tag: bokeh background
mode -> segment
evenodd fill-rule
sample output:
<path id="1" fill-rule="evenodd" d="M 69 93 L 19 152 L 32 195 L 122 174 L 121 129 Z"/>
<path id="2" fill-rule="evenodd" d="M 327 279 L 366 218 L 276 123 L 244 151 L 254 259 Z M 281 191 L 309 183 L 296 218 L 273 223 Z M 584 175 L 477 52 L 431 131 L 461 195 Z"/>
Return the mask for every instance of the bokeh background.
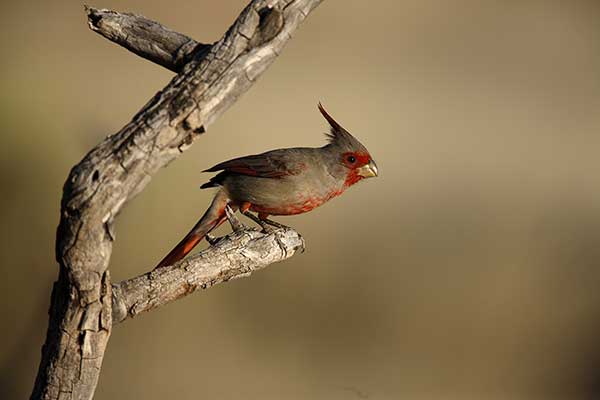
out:
<path id="1" fill-rule="evenodd" d="M 197 219 L 209 203 L 211 192 L 197 189 L 208 177 L 200 171 L 224 159 L 279 147 L 322 145 L 326 124 L 315 109 L 318 101 L 368 146 L 380 166 L 381 177 L 359 184 L 343 196 L 308 214 L 278 219 L 297 228 L 307 240 L 307 252 L 251 276 L 197 294 L 115 327 L 97 390 L 96 399 L 592 399 L 600 397 L 600 4 L 596 1 L 391 0 L 387 1 L 327 0 L 311 15 L 267 73 L 183 155 L 160 173 L 119 217 L 111 274 L 117 281 L 149 270 Z M 106 135 L 119 130 L 142 105 L 171 79 L 172 73 L 133 55 L 88 30 L 81 2 L 3 2 L 0 17 L 0 174 L 1 262 L 0 399 L 21 399 L 30 394 L 46 329 L 50 290 L 57 273 L 53 250 L 62 185 L 71 166 Z M 142 13 L 200 41 L 217 41 L 247 1 L 105 0 L 92 6 Z"/>

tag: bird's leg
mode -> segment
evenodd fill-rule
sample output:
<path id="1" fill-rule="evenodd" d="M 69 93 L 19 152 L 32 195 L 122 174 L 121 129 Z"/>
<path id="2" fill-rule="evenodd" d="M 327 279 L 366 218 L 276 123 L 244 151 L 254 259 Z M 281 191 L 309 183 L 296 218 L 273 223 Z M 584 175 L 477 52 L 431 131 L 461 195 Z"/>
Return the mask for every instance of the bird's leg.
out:
<path id="1" fill-rule="evenodd" d="M 259 219 L 264 223 L 277 228 L 282 229 L 291 229 L 290 227 L 277 222 L 269 219 L 268 220 L 267 216 L 262 216 L 260 213 L 259 215 Z"/>
<path id="2" fill-rule="evenodd" d="M 240 231 L 245 229 L 245 225 L 239 221 L 239 220 L 235 215 L 233 210 L 228 203 L 225 207 L 226 216 L 234 232 Z"/>
<path id="3" fill-rule="evenodd" d="M 214 245 L 219 242 L 221 238 L 213 236 L 211 232 L 219 226 L 220 226 L 222 222 L 226 219 L 230 222 L 233 230 L 236 231 L 245 229 L 245 226 L 239 221 L 235 215 L 235 210 L 228 204 L 224 207 L 225 215 L 226 216 L 222 216 L 219 220 L 205 235 L 205 239 L 210 245 Z"/>
<path id="4" fill-rule="evenodd" d="M 245 210 L 241 212 L 244 213 L 242 214 L 251 219 L 256 223 L 261 226 L 261 227 L 265 233 L 271 233 L 273 230 L 270 226 L 258 217 L 250 212 L 249 210 Z"/>
<path id="5" fill-rule="evenodd" d="M 249 210 L 242 210 L 242 213 L 246 216 L 251 219 L 259 225 L 260 225 L 264 232 L 269 233 L 273 231 L 272 227 L 280 229 L 291 229 L 290 227 L 268 219 L 266 214 L 259 213 L 257 216 L 249 212 Z"/>

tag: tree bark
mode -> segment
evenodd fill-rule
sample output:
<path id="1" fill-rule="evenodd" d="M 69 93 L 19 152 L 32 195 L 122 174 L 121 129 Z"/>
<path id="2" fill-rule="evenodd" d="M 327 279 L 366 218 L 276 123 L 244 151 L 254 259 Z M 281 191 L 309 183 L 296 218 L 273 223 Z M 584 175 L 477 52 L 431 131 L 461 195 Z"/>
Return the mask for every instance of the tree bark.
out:
<path id="1" fill-rule="evenodd" d="M 172 266 L 163 267 L 113 285 L 113 324 L 121 322 L 142 312 L 148 311 L 180 298 L 199 289 L 205 289 L 229 280 L 248 276 L 253 272 L 279 261 L 286 259 L 304 248 L 303 240 L 296 232 L 290 229 L 278 230 L 266 235 L 255 230 L 243 229 L 221 239 L 211 247 L 195 256 L 181 261 Z"/>
<path id="2" fill-rule="evenodd" d="M 103 357 L 112 329 L 113 322 L 118 322 L 204 287 L 239 276 L 243 276 L 270 263 L 288 258 L 304 245 L 300 236 L 290 228 L 265 235 L 251 230 L 238 231 L 193 258 L 112 286 L 108 267 L 114 239 L 113 221 L 123 206 L 148 184 L 153 174 L 180 155 L 211 123 L 243 94 L 275 59 L 300 23 L 322 0 L 253 0 L 243 11 L 221 39 L 213 45 L 203 45 L 143 17 L 104 10 L 87 9 L 89 25 L 92 29 L 143 57 L 179 73 L 145 105 L 126 126 L 97 145 L 71 171 L 64 185 L 60 219 L 56 241 L 56 259 L 59 265 L 59 275 L 52 292 L 48 331 L 31 399 L 92 399 L 99 378 Z"/>
<path id="3" fill-rule="evenodd" d="M 175 72 L 179 72 L 184 65 L 196 54 L 202 54 L 210 50 L 211 45 L 199 43 L 187 36 L 167 28 L 159 23 L 138 15 L 127 13 L 119 13 L 111 10 L 90 8 L 86 6 L 86 10 L 90 29 L 136 54 Z"/>

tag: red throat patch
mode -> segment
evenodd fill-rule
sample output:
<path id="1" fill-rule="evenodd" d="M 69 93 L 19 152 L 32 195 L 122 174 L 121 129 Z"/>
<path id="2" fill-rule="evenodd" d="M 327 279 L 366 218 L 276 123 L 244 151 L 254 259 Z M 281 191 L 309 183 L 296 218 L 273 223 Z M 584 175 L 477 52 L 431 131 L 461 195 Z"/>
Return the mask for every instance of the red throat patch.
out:
<path id="1" fill-rule="evenodd" d="M 364 178 L 357 173 L 357 169 L 369 163 L 371 159 L 370 154 L 366 153 L 347 152 L 342 155 L 345 164 L 349 169 L 348 174 L 343 185 L 347 188 Z M 348 160 L 349 157 L 354 157 L 354 161 L 353 163 Z"/>

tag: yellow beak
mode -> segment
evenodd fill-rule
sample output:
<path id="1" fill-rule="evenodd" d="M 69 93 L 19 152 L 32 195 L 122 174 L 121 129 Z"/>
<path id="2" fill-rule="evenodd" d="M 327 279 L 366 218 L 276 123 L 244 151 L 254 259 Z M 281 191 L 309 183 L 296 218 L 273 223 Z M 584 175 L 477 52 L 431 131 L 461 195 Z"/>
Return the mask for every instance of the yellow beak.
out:
<path id="1" fill-rule="evenodd" d="M 378 171 L 376 163 L 372 160 L 370 160 L 368 164 L 365 165 L 358 168 L 357 171 L 358 175 L 364 178 L 374 177 L 378 176 Z"/>

